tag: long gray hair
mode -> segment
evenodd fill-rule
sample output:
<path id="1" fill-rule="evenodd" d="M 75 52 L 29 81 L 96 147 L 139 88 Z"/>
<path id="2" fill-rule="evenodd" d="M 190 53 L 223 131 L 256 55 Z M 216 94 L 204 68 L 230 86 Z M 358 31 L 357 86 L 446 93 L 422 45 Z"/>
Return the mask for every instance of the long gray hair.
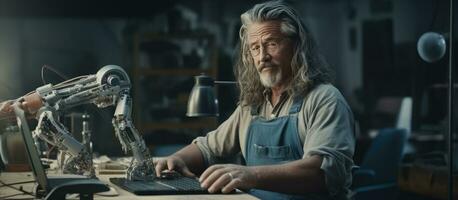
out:
<path id="1" fill-rule="evenodd" d="M 239 105 L 260 105 L 264 100 L 263 92 L 265 88 L 262 84 L 251 55 L 247 39 L 247 27 L 253 23 L 276 20 L 281 21 L 281 32 L 291 38 L 294 43 L 293 58 L 292 56 L 291 67 L 292 77 L 286 87 L 286 91 L 292 96 L 305 94 L 309 91 L 316 85 L 322 83 L 327 83 L 331 81 L 331 76 L 327 64 L 321 57 L 317 51 L 315 42 L 310 33 L 302 23 L 298 14 L 291 6 L 282 1 L 271 1 L 257 4 L 252 8 L 241 15 L 241 19 L 242 25 L 239 32 L 240 38 L 240 47 L 234 70 L 240 91 Z"/>

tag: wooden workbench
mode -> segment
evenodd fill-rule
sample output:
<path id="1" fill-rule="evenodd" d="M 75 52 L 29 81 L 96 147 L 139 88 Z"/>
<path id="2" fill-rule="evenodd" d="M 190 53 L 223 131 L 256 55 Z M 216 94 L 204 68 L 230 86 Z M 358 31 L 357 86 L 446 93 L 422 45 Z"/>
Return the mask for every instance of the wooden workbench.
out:
<path id="1" fill-rule="evenodd" d="M 98 175 L 99 179 L 104 183 L 108 183 L 113 191 L 106 192 L 102 195 L 95 195 L 93 199 L 128 200 L 141 200 L 145 199 L 152 200 L 180 200 L 184 199 L 189 200 L 195 199 L 204 200 L 208 199 L 239 200 L 251 200 L 256 198 L 248 194 L 240 192 L 233 194 L 223 194 L 201 195 L 158 195 L 138 196 L 131 193 L 120 188 L 109 182 L 108 178 L 115 177 L 121 177 L 124 175 Z M 31 172 L 4 172 L 0 174 L 0 180 L 7 184 L 19 182 L 30 181 L 34 181 L 34 178 Z M 34 199 L 33 196 L 27 195 L 23 195 L 13 196 L 9 198 L 3 198 L 15 194 L 20 194 L 21 192 L 5 186 L 2 184 L 0 184 L 0 199 Z M 35 183 L 32 182 L 30 183 L 14 185 L 14 187 L 18 188 L 21 186 L 26 192 L 31 192 Z M 70 199 L 77 199 L 76 197 Z"/>

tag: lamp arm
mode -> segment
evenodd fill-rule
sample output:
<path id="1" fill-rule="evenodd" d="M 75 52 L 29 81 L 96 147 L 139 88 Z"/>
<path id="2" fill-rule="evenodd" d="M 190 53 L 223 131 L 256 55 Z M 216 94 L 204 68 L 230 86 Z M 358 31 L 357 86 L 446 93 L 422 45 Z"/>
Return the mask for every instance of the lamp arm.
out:
<path id="1" fill-rule="evenodd" d="M 235 81 L 216 81 L 215 79 L 214 83 L 217 84 L 237 84 L 237 82 Z"/>

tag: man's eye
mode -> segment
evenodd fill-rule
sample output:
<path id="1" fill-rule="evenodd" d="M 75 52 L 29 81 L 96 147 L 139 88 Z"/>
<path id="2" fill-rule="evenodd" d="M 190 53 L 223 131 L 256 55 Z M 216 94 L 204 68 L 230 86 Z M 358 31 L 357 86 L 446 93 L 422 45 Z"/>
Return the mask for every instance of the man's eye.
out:
<path id="1" fill-rule="evenodd" d="M 275 42 L 269 42 L 268 45 L 271 46 L 277 46 L 277 43 Z"/>
<path id="2" fill-rule="evenodd" d="M 253 51 L 255 51 L 259 49 L 259 46 L 255 46 L 250 49 Z"/>

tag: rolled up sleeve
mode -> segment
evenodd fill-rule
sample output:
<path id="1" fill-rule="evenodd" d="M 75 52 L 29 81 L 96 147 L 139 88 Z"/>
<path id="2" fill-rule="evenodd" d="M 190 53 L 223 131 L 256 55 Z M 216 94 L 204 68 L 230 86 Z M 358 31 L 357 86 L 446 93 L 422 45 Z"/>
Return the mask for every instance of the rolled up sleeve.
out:
<path id="1" fill-rule="evenodd" d="M 324 99 L 311 108 L 313 111 L 307 118 L 306 124 L 308 132 L 304 144 L 304 156 L 319 155 L 323 158 L 321 168 L 325 174 L 325 180 L 327 189 L 330 195 L 336 197 L 345 197 L 349 191 L 352 180 L 351 173 L 351 169 L 353 165 L 353 157 L 355 145 L 354 130 L 354 121 L 352 113 L 345 101 L 338 96 Z"/>
<path id="2" fill-rule="evenodd" d="M 201 152 L 206 166 L 210 166 L 210 165 L 214 164 L 214 156 L 212 156 L 212 153 L 209 147 L 207 137 L 201 137 L 203 136 L 199 137 L 198 137 L 193 140 L 192 143 L 196 144 L 199 149 Z M 211 133 L 210 131 L 207 135 Z"/>
<path id="3" fill-rule="evenodd" d="M 233 155 L 240 151 L 239 138 L 239 125 L 241 108 L 239 106 L 225 122 L 223 122 L 216 130 L 209 132 L 206 136 L 194 138 L 193 143 L 197 145 L 200 150 L 201 151 L 207 166 L 214 164 L 218 160 L 227 156 Z"/>

